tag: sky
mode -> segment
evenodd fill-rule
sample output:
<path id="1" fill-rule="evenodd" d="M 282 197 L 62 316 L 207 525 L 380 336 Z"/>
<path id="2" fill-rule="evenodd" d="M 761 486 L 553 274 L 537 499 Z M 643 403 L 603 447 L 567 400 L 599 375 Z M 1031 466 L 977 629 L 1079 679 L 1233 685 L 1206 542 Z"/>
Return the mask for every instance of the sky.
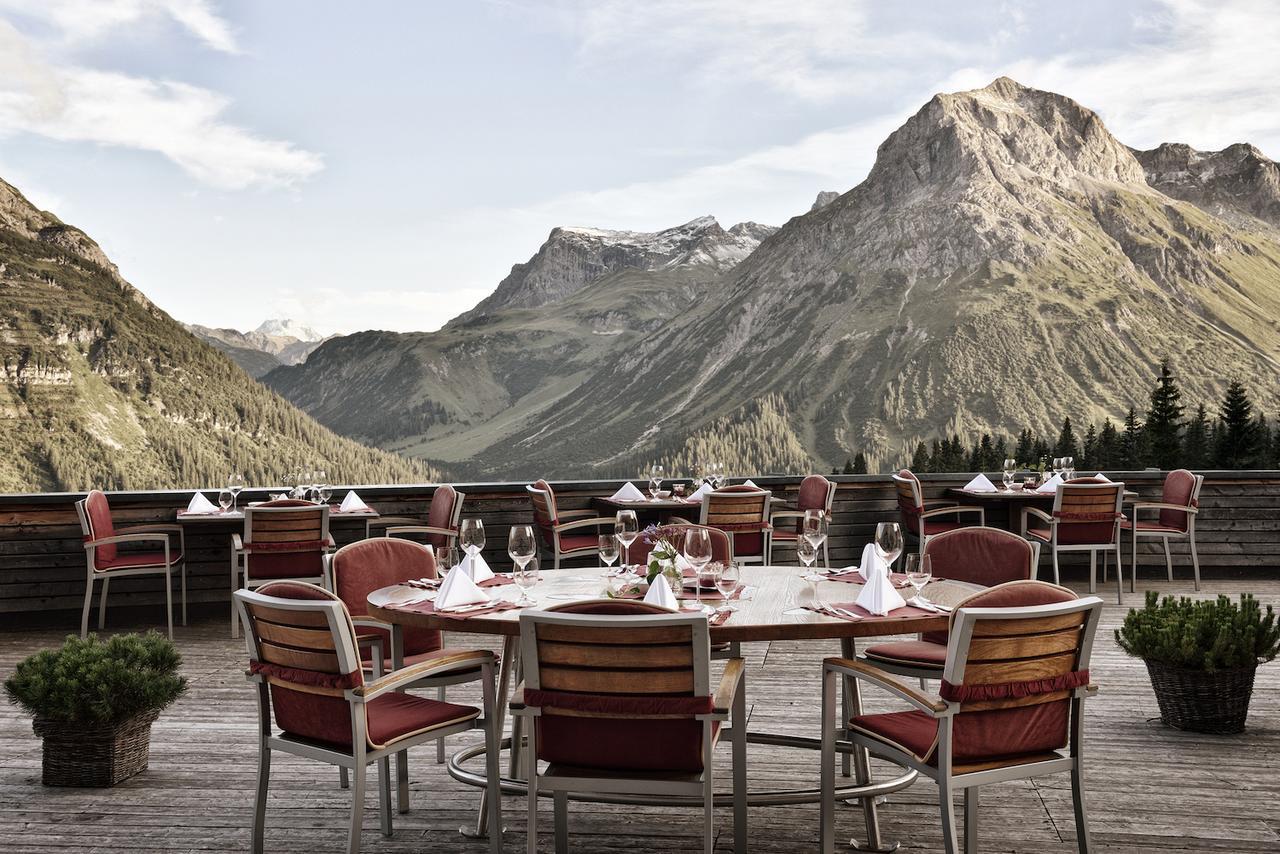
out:
<path id="1" fill-rule="evenodd" d="M 1243 140 L 1280 157 L 1280 19 L 1272 2 L 1220 1 L 883 3 L 866 0 L 469 0 L 423 2 L 278 0 L 0 0 L 0 174 L 38 205 L 95 237 L 132 283 L 180 321 L 250 330 L 267 318 L 291 318 L 329 334 L 371 329 L 433 330 L 477 302 L 561 224 L 652 231 L 711 213 L 726 227 L 745 219 L 777 225 L 807 210 L 819 190 L 849 191 L 865 176 L 883 139 L 936 93 L 980 87 L 1001 75 L 1070 96 L 1098 112 L 1121 141 L 1142 149 L 1173 140 L 1212 150 Z"/>

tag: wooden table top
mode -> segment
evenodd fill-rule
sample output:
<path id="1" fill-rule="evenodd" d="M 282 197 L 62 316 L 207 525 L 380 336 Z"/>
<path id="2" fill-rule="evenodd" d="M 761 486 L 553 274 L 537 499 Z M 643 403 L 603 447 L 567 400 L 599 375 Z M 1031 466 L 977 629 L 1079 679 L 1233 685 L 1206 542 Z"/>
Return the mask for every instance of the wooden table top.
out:
<path id="1" fill-rule="evenodd" d="M 1055 497 L 1055 493 L 1039 493 L 1034 490 L 1029 491 L 1025 489 L 1017 491 L 1006 490 L 998 486 L 996 492 L 978 492 L 955 487 L 946 490 L 947 496 L 968 500 L 995 502 L 1012 502 L 1041 500 L 1052 502 Z M 1131 503 L 1139 499 L 1139 494 L 1130 490 L 1125 490 L 1123 501 Z"/>
<path id="2" fill-rule="evenodd" d="M 208 523 L 238 521 L 243 522 L 245 513 L 241 510 L 199 514 L 180 511 L 176 514 L 176 520 L 181 523 L 191 522 L 196 523 Z M 342 511 L 331 506 L 330 520 L 353 519 L 369 519 L 379 517 L 378 512 L 373 509 L 349 511 Z"/>
<path id="3" fill-rule="evenodd" d="M 701 501 L 690 501 L 686 498 L 669 498 L 656 500 L 648 499 L 627 501 L 623 500 L 616 500 L 610 497 L 596 497 L 592 499 L 593 505 L 613 511 L 624 509 L 630 509 L 638 511 L 661 511 L 698 509 L 701 505 Z"/>
<path id="4" fill-rule="evenodd" d="M 737 610 L 727 622 L 710 628 L 712 642 L 794 640 L 885 636 L 948 629 L 949 615 L 870 618 L 850 621 L 806 611 L 795 612 L 791 596 L 803 581 L 801 568 L 792 566 L 742 567 L 742 583 L 755 588 L 750 598 L 732 601 Z M 379 589 L 368 595 L 369 616 L 405 626 L 494 635 L 515 636 L 519 634 L 519 609 L 515 609 L 464 619 L 459 619 L 388 608 L 386 604 L 418 597 L 423 591 L 400 585 Z M 594 568 L 543 571 L 542 581 L 529 592 L 538 609 L 568 602 L 603 598 L 605 583 L 603 569 Z M 925 587 L 926 596 L 941 605 L 956 605 L 981 587 L 958 581 L 937 580 Z M 819 594 L 825 602 L 853 603 L 862 588 L 856 584 L 834 581 L 818 582 Z M 513 585 L 490 589 L 495 598 L 516 600 L 521 592 Z"/>

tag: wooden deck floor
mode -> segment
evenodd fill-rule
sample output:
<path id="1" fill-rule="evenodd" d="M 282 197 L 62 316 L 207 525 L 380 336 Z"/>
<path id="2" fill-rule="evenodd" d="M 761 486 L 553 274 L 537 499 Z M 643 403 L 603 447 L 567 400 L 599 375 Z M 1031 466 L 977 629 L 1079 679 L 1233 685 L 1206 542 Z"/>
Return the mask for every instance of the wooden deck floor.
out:
<path id="1" fill-rule="evenodd" d="M 11 706 L 0 706 L 0 852 L 246 851 L 254 772 L 255 706 L 243 678 L 244 648 L 227 637 L 226 619 L 208 617 L 179 632 L 192 691 L 154 726 L 150 770 L 111 790 L 48 789 L 40 785 L 40 747 L 27 719 Z M 1118 651 L 1110 634 L 1124 612 L 1109 604 L 1092 673 L 1103 692 L 1092 704 L 1088 725 L 1090 809 L 1096 850 L 1137 854 L 1173 851 L 1274 852 L 1280 849 L 1280 663 L 1260 668 L 1247 734 L 1233 738 L 1183 734 L 1161 727 L 1144 667 Z M 378 852 L 482 852 L 486 846 L 458 835 L 458 827 L 474 819 L 475 791 L 455 783 L 434 760 L 434 750 L 420 749 L 411 765 L 413 811 L 395 818 L 395 836 L 384 840 L 377 831 L 376 795 L 367 802 L 363 851 Z M 322 852 L 343 850 L 348 793 L 339 789 L 333 769 L 282 756 L 274 765 L 267 831 L 268 851 Z M 981 850 L 991 852 L 1074 852 L 1072 808 L 1065 776 L 992 786 L 983 793 Z M 773 643 L 747 647 L 752 728 L 816 735 L 818 661 L 834 649 L 825 644 Z M 571 807 L 572 850 L 588 852 L 668 852 L 700 850 L 697 812 L 668 808 L 619 808 L 584 804 Z M 936 790 L 924 780 L 891 798 L 881 811 L 887 839 L 900 840 L 905 851 L 940 851 Z M 810 852 L 817 848 L 817 807 L 795 806 L 751 810 L 751 852 Z M 815 754 L 751 747 L 751 778 L 772 785 L 814 785 L 818 774 Z M 0 672 L 8 673 L 21 656 L 58 643 L 67 629 L 0 633 Z M 1280 581 L 1207 581 L 1203 596 L 1252 588 L 1264 602 L 1280 603 Z M 525 831 L 522 799 L 507 798 L 505 850 L 523 850 Z M 842 838 L 862 834 L 860 812 L 843 806 L 838 826 Z M 726 809 L 720 814 L 718 850 L 731 851 L 731 817 Z M 548 803 L 542 847 L 550 847 Z M 1183 593 L 1189 584 L 1157 587 Z M 141 624 L 112 626 L 117 630 L 149 628 Z"/>

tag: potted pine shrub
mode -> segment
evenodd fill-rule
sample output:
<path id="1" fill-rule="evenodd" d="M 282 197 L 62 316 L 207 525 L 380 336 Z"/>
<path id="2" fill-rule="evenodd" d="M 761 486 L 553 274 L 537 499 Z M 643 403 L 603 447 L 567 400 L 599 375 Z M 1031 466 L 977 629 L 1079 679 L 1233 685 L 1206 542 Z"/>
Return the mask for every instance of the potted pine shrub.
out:
<path id="1" fill-rule="evenodd" d="M 46 786 L 110 787 L 147 769 L 151 728 L 159 713 L 186 692 L 187 680 L 178 673 L 182 658 L 173 643 L 155 631 L 144 635 L 123 633 L 103 642 L 93 635 L 84 640 L 70 635 L 61 648 L 38 652 L 18 664 L 15 673 L 3 683 L 8 699 L 32 715 L 34 732 L 43 739 L 42 780 Z"/>
<path id="2" fill-rule="evenodd" d="M 1232 734 L 1244 731 L 1257 665 L 1273 660 L 1280 651 L 1280 628 L 1270 605 L 1263 609 L 1251 594 L 1242 594 L 1238 605 L 1225 596 L 1203 601 L 1167 596 L 1161 601 L 1153 590 L 1147 593 L 1144 608 L 1130 610 L 1121 628 L 1114 633 L 1118 645 L 1128 654 L 1145 660 L 1163 722 L 1174 728 L 1205 733 Z"/>

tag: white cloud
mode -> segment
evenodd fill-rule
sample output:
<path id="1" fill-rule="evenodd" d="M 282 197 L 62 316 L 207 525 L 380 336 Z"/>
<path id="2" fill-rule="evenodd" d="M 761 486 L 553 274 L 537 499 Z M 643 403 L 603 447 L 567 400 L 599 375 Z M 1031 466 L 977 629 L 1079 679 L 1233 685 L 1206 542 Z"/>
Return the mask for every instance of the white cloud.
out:
<path id="1" fill-rule="evenodd" d="M 227 21 L 216 12 L 209 0 L 39 0 L 33 3 L 28 0 L 0 0 L 0 10 L 7 10 L 44 23 L 56 29 L 64 40 L 71 43 L 97 40 L 124 26 L 133 26 L 151 19 L 171 19 L 213 49 L 231 53 L 238 51 L 232 30 Z"/>
<path id="2" fill-rule="evenodd" d="M 324 168 L 321 157 L 285 141 L 265 139 L 222 118 L 231 101 L 215 91 L 175 81 L 155 80 L 69 64 L 58 66 L 48 61 L 37 43 L 0 18 L 0 133 L 26 132 L 64 141 L 87 142 L 157 152 L 203 183 L 222 189 L 289 185 L 308 178 Z M 197 15 L 204 3 L 166 3 Z"/>
<path id="3" fill-rule="evenodd" d="M 433 331 L 455 316 L 472 307 L 493 289 L 489 287 L 480 289 L 462 288 L 450 290 L 414 290 L 382 289 L 344 291 L 329 286 L 302 291 L 289 287 L 277 291 L 270 304 L 270 311 L 264 316 L 289 318 L 327 334 L 376 329 L 405 332 L 410 331 Z"/>

